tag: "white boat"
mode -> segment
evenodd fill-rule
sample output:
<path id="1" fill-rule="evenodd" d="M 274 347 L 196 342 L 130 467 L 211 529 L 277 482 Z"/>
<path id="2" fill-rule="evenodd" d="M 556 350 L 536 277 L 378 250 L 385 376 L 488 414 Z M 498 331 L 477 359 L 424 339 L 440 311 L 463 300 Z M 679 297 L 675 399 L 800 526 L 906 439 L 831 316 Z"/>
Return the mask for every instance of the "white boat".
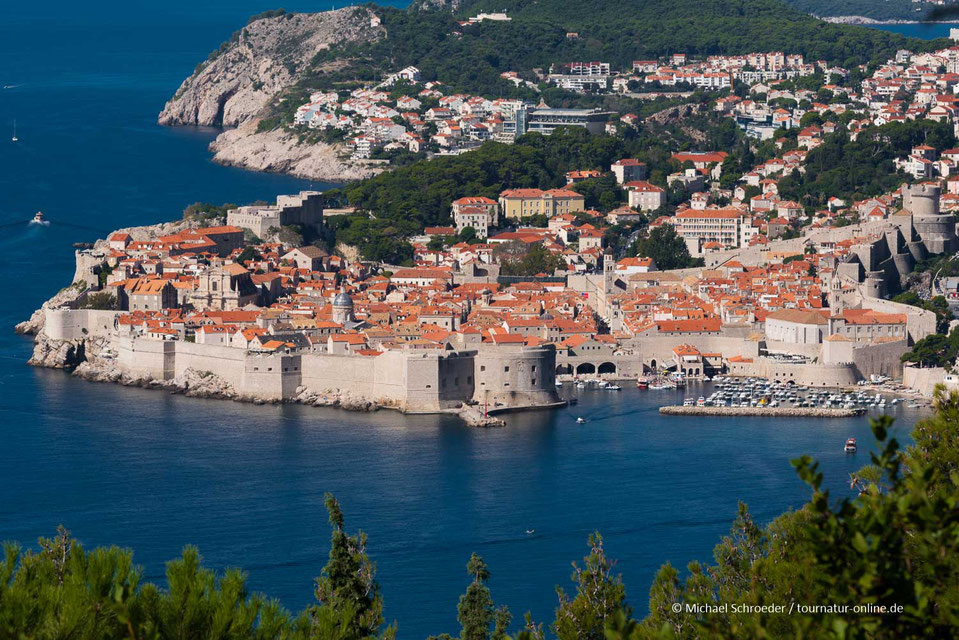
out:
<path id="1" fill-rule="evenodd" d="M 844 447 L 844 451 L 848 453 L 855 453 L 857 450 L 857 444 L 855 438 L 849 437 L 845 443 Z"/>
<path id="2" fill-rule="evenodd" d="M 13 130 L 12 141 L 17 143 L 18 139 L 16 132 L 16 120 L 14 120 L 13 126 Z"/>
<path id="3" fill-rule="evenodd" d="M 536 532 L 535 531 L 534 529 L 527 529 L 526 532 L 527 535 L 531 535 Z"/>
<path id="4" fill-rule="evenodd" d="M 585 388 L 586 386 L 584 382 L 580 381 L 575 384 L 576 388 L 581 389 Z"/>
<path id="5" fill-rule="evenodd" d="M 576 421 L 578 424 L 582 424 L 586 423 L 586 419 L 582 417 L 578 417 Z"/>
<path id="6" fill-rule="evenodd" d="M 31 224 L 49 225 L 49 221 L 46 220 L 42 211 L 38 211 L 31 220 Z"/>
<path id="7" fill-rule="evenodd" d="M 621 389 L 622 388 L 618 385 L 614 384 L 608 384 L 605 388 L 606 390 L 611 391 L 620 391 Z"/>
<path id="8" fill-rule="evenodd" d="M 557 387 L 558 388 L 563 386 L 563 384 L 561 381 L 557 380 L 555 382 L 555 387 Z"/>

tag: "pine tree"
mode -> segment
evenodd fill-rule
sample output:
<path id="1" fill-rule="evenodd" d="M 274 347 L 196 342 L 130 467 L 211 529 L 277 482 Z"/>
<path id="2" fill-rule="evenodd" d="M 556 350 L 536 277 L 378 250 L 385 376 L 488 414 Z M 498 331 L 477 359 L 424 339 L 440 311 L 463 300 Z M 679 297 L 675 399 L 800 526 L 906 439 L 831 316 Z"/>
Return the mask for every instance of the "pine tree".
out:
<path id="1" fill-rule="evenodd" d="M 597 532 L 589 537 L 590 554 L 584 558 L 584 564 L 581 569 L 574 562 L 572 578 L 577 587 L 576 596 L 571 600 L 561 587 L 557 587 L 559 602 L 553 627 L 553 631 L 560 640 L 604 640 L 604 626 L 608 618 L 616 611 L 623 611 L 627 618 L 631 613 L 631 609 L 626 603 L 626 591 L 619 575 L 613 575 L 612 571 L 614 563 L 607 558 L 603 549 L 602 538 Z"/>
<path id="2" fill-rule="evenodd" d="M 490 627 L 494 620 L 495 615 L 493 602 L 489 588 L 485 584 L 490 575 L 484 560 L 478 555 L 473 553 L 467 565 L 467 572 L 473 576 L 473 581 L 459 600 L 457 618 L 462 627 L 460 640 L 490 640 Z"/>
<path id="3" fill-rule="evenodd" d="M 344 517 L 337 500 L 328 492 L 324 498 L 332 529 L 329 559 L 320 576 L 316 580 L 315 596 L 319 604 L 312 608 L 311 615 L 316 629 L 340 628 L 336 636 L 349 640 L 375 637 L 384 621 L 382 613 L 383 604 L 375 574 L 375 566 L 366 553 L 366 535 L 361 531 L 352 537 L 344 531 Z M 330 637 L 325 631 L 321 637 Z M 392 628 L 386 632 L 392 636 Z"/>

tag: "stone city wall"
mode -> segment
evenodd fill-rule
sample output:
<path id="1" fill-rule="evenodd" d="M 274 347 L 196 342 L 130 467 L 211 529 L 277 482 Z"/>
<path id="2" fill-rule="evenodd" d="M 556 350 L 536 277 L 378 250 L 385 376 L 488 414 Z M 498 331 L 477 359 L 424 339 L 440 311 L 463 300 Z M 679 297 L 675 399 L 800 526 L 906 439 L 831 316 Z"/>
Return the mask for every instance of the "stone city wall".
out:
<path id="1" fill-rule="evenodd" d="M 114 325 L 116 317 L 124 312 L 87 309 L 78 309 L 61 308 L 45 310 L 44 333 L 52 340 L 72 341 L 93 337 L 108 337 L 114 335 Z"/>
<path id="2" fill-rule="evenodd" d="M 908 387 L 915 390 L 928 397 L 932 396 L 936 385 L 944 382 L 946 373 L 944 368 L 923 368 L 912 366 L 903 367 L 903 384 Z"/>

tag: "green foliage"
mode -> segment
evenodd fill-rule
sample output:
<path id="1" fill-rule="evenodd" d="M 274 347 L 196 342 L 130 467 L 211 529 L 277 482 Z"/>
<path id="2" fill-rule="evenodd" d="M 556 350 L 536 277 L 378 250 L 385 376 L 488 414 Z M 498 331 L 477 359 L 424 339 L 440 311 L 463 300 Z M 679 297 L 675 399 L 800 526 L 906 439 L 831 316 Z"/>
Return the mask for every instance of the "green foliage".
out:
<path id="1" fill-rule="evenodd" d="M 226 203 L 221 205 L 215 205 L 211 203 L 200 202 L 196 202 L 187 206 L 183 212 L 183 220 L 194 221 L 204 223 L 208 223 L 219 218 L 225 218 L 229 209 L 236 208 L 235 204 Z"/>
<path id="2" fill-rule="evenodd" d="M 929 335 L 916 342 L 912 349 L 901 356 L 902 362 L 910 362 L 925 366 L 940 367 L 951 369 L 954 365 L 959 354 L 959 329 L 954 329 L 948 336 L 938 333 Z"/>
<path id="3" fill-rule="evenodd" d="M 676 232 L 674 227 L 669 224 L 663 224 L 651 230 L 647 238 L 639 238 L 631 251 L 632 255 L 637 255 L 652 258 L 658 269 L 662 270 L 679 269 L 695 266 L 696 262 L 690 255 L 685 242 Z"/>
<path id="4" fill-rule="evenodd" d="M 433 636 L 428 640 L 508 640 L 507 629 L 511 621 L 511 615 L 507 607 L 503 606 L 496 608 L 489 589 L 486 583 L 490 576 L 487 566 L 479 555 L 473 552 L 467 565 L 467 572 L 473 579 L 464 594 L 460 596 L 457 608 L 457 619 L 461 626 L 460 638 L 454 638 L 448 634 Z"/>
<path id="5" fill-rule="evenodd" d="M 249 246 L 244 248 L 242 252 L 237 256 L 236 261 L 241 264 L 251 260 L 256 260 L 260 258 L 258 253 L 253 247 Z"/>
<path id="6" fill-rule="evenodd" d="M 510 242 L 498 245 L 494 252 L 497 257 L 501 262 L 501 274 L 512 276 L 531 276 L 539 274 L 553 275 L 554 270 L 566 268 L 566 262 L 560 255 L 551 253 L 542 244 L 536 243 L 526 247 L 519 243 Z"/>
<path id="7" fill-rule="evenodd" d="M 473 576 L 473 580 L 461 597 L 457 608 L 458 612 L 457 618 L 461 625 L 460 640 L 488 640 L 490 636 L 490 628 L 494 620 L 494 607 L 492 598 L 486 582 L 489 578 L 489 572 L 481 557 L 473 553 L 467 566 L 468 573 Z"/>
<path id="8" fill-rule="evenodd" d="M 117 310 L 117 297 L 112 293 L 104 291 L 87 295 L 80 305 L 81 309 L 106 310 Z"/>
<path id="9" fill-rule="evenodd" d="M 310 609 L 312 618 L 334 626 L 339 631 L 335 637 L 350 638 L 370 638 L 376 636 L 383 623 L 383 603 L 375 577 L 375 566 L 366 553 L 366 536 L 363 532 L 350 536 L 344 530 L 344 517 L 336 499 L 329 493 L 324 497 L 332 530 L 331 547 L 327 564 L 316 581 L 315 595 L 319 604 Z"/>
<path id="10" fill-rule="evenodd" d="M 572 186 L 571 190 L 584 195 L 585 205 L 588 209 L 594 209 L 605 212 L 612 210 L 625 200 L 625 194 L 616 181 L 614 175 L 610 174 L 596 178 L 585 180 Z"/>
<path id="11" fill-rule="evenodd" d="M 412 265 L 413 251 L 406 238 L 421 229 L 414 221 L 401 219 L 393 220 L 382 218 L 371 218 L 361 215 L 331 217 L 330 225 L 335 235 L 336 242 L 341 242 L 347 245 L 355 246 L 366 259 L 400 265 Z"/>
<path id="12" fill-rule="evenodd" d="M 948 329 L 949 322 L 953 319 L 953 315 L 948 303 L 944 296 L 937 296 L 929 300 L 924 300 L 917 293 L 909 291 L 893 296 L 892 301 L 913 306 L 935 313 L 937 322 L 937 331 L 944 334 Z"/>
<path id="13" fill-rule="evenodd" d="M 805 163 L 806 171 L 803 175 L 796 171 L 780 180 L 778 187 L 781 197 L 812 207 L 823 207 L 830 196 L 834 196 L 851 201 L 879 195 L 894 189 L 911 178 L 895 169 L 893 160 L 908 154 L 915 145 L 928 144 L 940 151 L 952 147 L 956 142 L 951 126 L 928 120 L 914 120 L 901 123 L 892 123 L 879 127 L 871 127 L 861 132 L 854 142 L 842 128 L 834 134 L 825 137 L 822 144 L 809 152 Z"/>
<path id="14" fill-rule="evenodd" d="M 596 532 L 589 537 L 590 552 L 584 559 L 582 568 L 573 563 L 573 573 L 571 578 L 576 585 L 576 595 L 571 599 L 561 588 L 557 587 L 559 603 L 552 629 L 559 640 L 604 640 L 604 627 L 607 621 L 615 612 L 620 611 L 627 616 L 631 614 L 631 609 L 626 603 L 626 591 L 619 575 L 612 574 L 614 564 L 605 554 L 600 534 Z"/>
<path id="15" fill-rule="evenodd" d="M 782 515 L 765 528 L 758 528 L 743 505 L 731 534 L 715 550 L 716 565 L 704 567 L 695 562 L 689 566 L 689 576 L 683 581 L 668 564 L 658 574 L 651 592 L 649 616 L 639 625 L 622 615 L 607 627 L 607 639 L 631 638 L 892 638 L 953 637 L 959 622 L 959 559 L 959 512 L 956 508 L 955 440 L 940 437 L 959 428 L 959 396 L 952 394 L 947 402 L 939 395 L 936 416 L 916 429 L 921 446 L 902 454 L 895 439 L 887 439 L 892 420 L 888 415 L 872 421 L 880 452 L 871 456 L 872 465 L 852 478 L 859 497 L 832 501 L 829 490 L 822 490 L 822 473 L 807 455 L 793 461 L 801 478 L 812 488 L 812 498 L 802 509 Z M 686 605 L 717 606 L 724 602 L 757 607 L 784 606 L 784 611 L 700 613 Z M 850 608 L 807 612 L 786 613 L 790 605 L 831 605 Z M 853 611 L 855 606 L 871 609 Z M 682 606 L 673 612 L 674 602 Z"/>

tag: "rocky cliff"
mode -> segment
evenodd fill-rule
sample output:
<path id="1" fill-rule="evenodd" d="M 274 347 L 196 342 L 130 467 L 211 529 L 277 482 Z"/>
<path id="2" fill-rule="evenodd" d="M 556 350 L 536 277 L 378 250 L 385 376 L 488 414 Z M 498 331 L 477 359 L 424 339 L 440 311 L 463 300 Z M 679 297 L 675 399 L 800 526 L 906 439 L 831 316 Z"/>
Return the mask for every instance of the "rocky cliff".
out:
<path id="1" fill-rule="evenodd" d="M 254 20 L 237 33 L 185 80 L 157 118 L 160 124 L 236 127 L 222 132 L 211 145 L 215 162 L 254 170 L 289 173 L 305 178 L 338 182 L 364 178 L 375 173 L 375 168 L 340 158 L 342 147 L 319 144 L 299 144 L 296 137 L 281 129 L 257 133 L 257 125 L 271 104 L 286 89 L 302 78 L 305 73 L 319 71 L 310 62 L 318 52 L 336 45 L 370 42 L 385 36 L 385 31 L 369 8 L 345 8 L 314 14 L 290 13 Z M 335 60 L 326 64 L 331 68 L 347 63 Z"/>
<path id="2" fill-rule="evenodd" d="M 210 148 L 214 153 L 214 160 L 219 163 L 259 171 L 288 173 L 307 179 L 342 182 L 369 177 L 378 171 L 375 166 L 352 161 L 346 157 L 344 147 L 322 143 L 308 144 L 299 144 L 296 136 L 282 129 L 257 133 L 257 120 L 251 120 L 234 129 L 226 130 L 211 143 Z"/>
<path id="3" fill-rule="evenodd" d="M 339 10 L 310 14 L 291 13 L 255 20 L 238 32 L 185 80 L 159 115 L 158 123 L 167 125 L 236 126 L 257 116 L 281 91 L 301 78 L 316 53 L 335 45 L 376 40 L 386 34 L 384 29 L 372 24 L 373 12 L 365 8 L 345 8 Z"/>

